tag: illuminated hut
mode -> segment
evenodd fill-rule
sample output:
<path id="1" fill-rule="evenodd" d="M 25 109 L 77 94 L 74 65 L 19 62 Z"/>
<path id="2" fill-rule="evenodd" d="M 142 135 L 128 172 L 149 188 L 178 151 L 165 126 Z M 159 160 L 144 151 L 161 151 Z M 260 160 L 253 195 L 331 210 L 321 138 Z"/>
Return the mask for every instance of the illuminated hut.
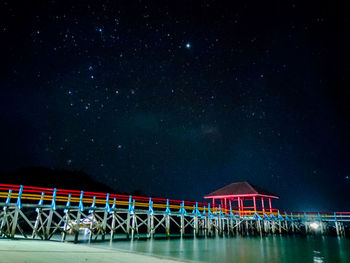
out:
<path id="1" fill-rule="evenodd" d="M 216 200 L 221 200 L 221 207 L 225 209 L 225 210 L 230 208 L 230 206 L 235 210 L 237 210 L 241 212 L 246 211 L 267 211 L 271 212 L 276 209 L 272 209 L 271 199 L 278 199 L 278 196 L 267 191 L 248 182 L 236 182 L 225 186 L 209 194 L 204 197 L 206 199 L 212 199 L 213 208 L 215 206 Z M 265 208 L 265 203 L 268 199 L 268 208 Z"/>

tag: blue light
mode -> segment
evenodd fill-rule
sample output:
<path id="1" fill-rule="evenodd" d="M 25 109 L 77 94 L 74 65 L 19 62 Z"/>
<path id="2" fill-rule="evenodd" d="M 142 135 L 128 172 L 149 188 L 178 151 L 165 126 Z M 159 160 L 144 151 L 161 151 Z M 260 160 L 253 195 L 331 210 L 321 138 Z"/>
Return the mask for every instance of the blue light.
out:
<path id="1" fill-rule="evenodd" d="M 185 45 L 187 49 L 190 49 L 191 48 L 191 44 L 190 43 L 186 43 L 186 45 Z"/>

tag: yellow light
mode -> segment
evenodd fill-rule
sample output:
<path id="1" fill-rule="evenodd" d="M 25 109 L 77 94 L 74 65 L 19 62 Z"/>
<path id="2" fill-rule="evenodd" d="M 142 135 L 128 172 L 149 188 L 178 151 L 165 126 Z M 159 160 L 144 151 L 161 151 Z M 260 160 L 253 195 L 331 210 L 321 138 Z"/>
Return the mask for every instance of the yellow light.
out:
<path id="1" fill-rule="evenodd" d="M 310 227 L 315 230 L 317 230 L 320 226 L 318 223 L 314 222 L 310 224 Z"/>

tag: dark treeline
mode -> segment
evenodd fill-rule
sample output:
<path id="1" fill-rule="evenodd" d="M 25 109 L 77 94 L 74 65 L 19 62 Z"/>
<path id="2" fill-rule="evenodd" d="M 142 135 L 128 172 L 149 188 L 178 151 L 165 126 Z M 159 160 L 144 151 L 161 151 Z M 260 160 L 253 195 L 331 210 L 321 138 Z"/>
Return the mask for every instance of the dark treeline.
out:
<path id="1" fill-rule="evenodd" d="M 52 188 L 75 190 L 80 190 L 96 192 L 102 192 L 124 194 L 130 195 L 147 196 L 140 190 L 136 190 L 130 193 L 121 192 L 116 189 L 114 189 L 107 185 L 95 180 L 91 176 L 84 172 L 80 171 L 61 170 L 55 169 L 51 169 L 43 167 L 27 167 L 11 172 L 0 172 L 0 183 L 8 184 L 12 184 L 32 186 Z"/>

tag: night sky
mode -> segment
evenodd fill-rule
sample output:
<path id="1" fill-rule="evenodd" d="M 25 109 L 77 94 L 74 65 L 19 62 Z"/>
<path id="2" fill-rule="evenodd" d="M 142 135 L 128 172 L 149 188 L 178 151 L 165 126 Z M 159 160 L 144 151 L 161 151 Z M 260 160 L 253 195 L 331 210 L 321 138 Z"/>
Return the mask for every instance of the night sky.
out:
<path id="1" fill-rule="evenodd" d="M 349 4 L 333 1 L 324 6 L 318 1 L 249 2 L 245 1 L 205 1 L 39 1 L 1 1 L 0 10 L 1 61 L 0 82 L 0 112 L 1 128 L 0 171 L 14 171 L 23 167 L 33 166 L 84 171 L 97 180 L 123 192 L 139 189 L 148 194 L 178 199 L 201 200 L 204 195 L 228 183 L 247 180 L 280 195 L 279 206 L 290 209 L 350 210 L 350 15 Z"/>

